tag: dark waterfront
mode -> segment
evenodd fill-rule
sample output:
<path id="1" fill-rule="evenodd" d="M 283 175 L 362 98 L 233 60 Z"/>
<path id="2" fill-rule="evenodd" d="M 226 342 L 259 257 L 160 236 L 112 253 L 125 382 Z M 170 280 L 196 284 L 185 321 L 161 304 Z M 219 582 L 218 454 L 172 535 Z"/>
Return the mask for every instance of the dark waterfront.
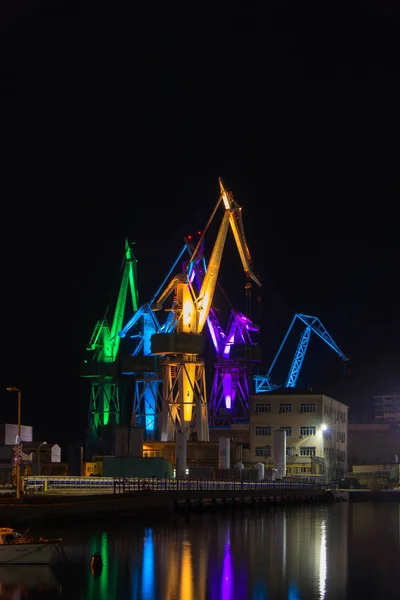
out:
<path id="1" fill-rule="evenodd" d="M 63 536 L 68 564 L 54 564 L 52 569 L 46 567 L 0 566 L 0 599 L 25 600 L 41 599 L 108 600 L 247 600 L 354 599 L 398 599 L 400 595 L 400 503 L 346 504 L 312 505 L 296 507 L 233 511 L 173 517 L 166 523 L 159 520 L 128 520 L 118 523 L 104 522 L 85 527 L 53 528 L 45 533 Z M 90 557 L 96 551 L 100 552 L 105 563 L 100 576 L 93 576 L 89 568 Z"/>

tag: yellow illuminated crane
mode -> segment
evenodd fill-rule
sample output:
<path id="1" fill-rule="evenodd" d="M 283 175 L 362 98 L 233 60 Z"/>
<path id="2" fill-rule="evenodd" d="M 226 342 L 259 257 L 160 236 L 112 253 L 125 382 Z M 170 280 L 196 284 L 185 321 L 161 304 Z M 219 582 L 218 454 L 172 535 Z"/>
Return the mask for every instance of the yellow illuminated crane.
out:
<path id="1" fill-rule="evenodd" d="M 173 294 L 172 307 L 166 310 L 173 311 L 174 333 L 161 333 L 153 335 L 151 339 L 151 352 L 162 356 L 163 380 L 163 405 L 161 419 L 161 441 L 173 441 L 176 432 L 187 435 L 194 430 L 198 441 L 209 441 L 209 435 L 204 362 L 201 357 L 204 345 L 202 331 L 207 320 L 213 299 L 229 225 L 230 224 L 245 273 L 248 287 L 251 278 L 259 287 L 261 283 L 252 270 L 251 257 L 245 237 L 240 206 L 235 201 L 232 194 L 226 190 L 221 179 L 219 179 L 220 191 L 219 199 L 213 212 L 183 273 L 175 275 L 154 304 L 152 310 L 161 310 L 166 299 Z M 221 203 L 224 208 L 224 213 L 204 278 L 200 290 L 197 295 L 192 284 L 195 266 L 203 239 Z"/>

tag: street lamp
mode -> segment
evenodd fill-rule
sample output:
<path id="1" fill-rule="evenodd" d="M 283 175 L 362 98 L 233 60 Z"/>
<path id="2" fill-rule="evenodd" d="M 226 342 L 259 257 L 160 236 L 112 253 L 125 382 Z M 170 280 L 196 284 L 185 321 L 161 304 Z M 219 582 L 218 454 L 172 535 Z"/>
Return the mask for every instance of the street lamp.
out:
<path id="1" fill-rule="evenodd" d="M 20 446 L 21 442 L 21 392 L 19 388 L 15 387 L 9 387 L 5 389 L 10 392 L 17 392 L 18 411 L 17 424 L 17 437 L 18 451 L 22 447 Z M 20 497 L 20 467 L 21 457 L 19 451 L 16 460 L 16 496 L 18 500 Z"/>

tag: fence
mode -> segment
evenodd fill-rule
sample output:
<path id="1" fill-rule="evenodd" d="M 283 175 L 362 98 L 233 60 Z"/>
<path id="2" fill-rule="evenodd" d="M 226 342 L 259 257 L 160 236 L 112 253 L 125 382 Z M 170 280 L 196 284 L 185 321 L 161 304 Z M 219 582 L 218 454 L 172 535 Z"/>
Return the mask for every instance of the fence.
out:
<path id="1" fill-rule="evenodd" d="M 123 478 L 115 478 L 114 483 L 114 493 L 121 493 L 136 492 L 143 491 L 162 492 L 175 491 L 175 492 L 198 491 L 283 491 L 325 490 L 327 486 L 319 480 L 313 480 L 305 481 L 304 479 L 296 480 L 291 479 L 279 482 L 255 481 L 222 481 L 198 479 L 168 479 L 146 478 L 141 479 Z"/>
<path id="2" fill-rule="evenodd" d="M 26 493 L 35 492 L 66 491 L 97 491 L 118 494 L 132 492 L 153 491 L 153 492 L 206 491 L 252 490 L 263 491 L 261 490 L 300 491 L 308 489 L 318 490 L 326 489 L 326 483 L 319 478 L 289 478 L 280 482 L 254 481 L 242 481 L 191 479 L 159 478 L 138 478 L 86 477 L 51 476 L 28 476 L 23 478 L 23 489 Z"/>

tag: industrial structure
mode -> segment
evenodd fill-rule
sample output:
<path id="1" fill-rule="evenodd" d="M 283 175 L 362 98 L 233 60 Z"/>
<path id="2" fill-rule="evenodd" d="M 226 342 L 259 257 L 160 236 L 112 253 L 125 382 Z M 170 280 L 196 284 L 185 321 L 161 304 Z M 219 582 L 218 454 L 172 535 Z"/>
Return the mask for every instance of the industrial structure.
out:
<path id="1" fill-rule="evenodd" d="M 300 321 L 304 327 L 283 388 L 296 387 L 312 332 L 328 344 L 343 361 L 348 360 L 330 336 L 317 317 L 296 313 L 266 375 L 253 375 L 253 366 L 261 363 L 260 347 L 256 341 L 260 326 L 251 320 L 251 301 L 252 283 L 261 288 L 260 280 L 253 270 L 250 252 L 245 238 L 241 209 L 219 178 L 219 198 L 203 231 L 198 231 L 195 240 L 189 235 L 165 277 L 148 302 L 139 307 L 136 260 L 130 245 L 126 240 L 119 293 L 110 325 L 106 316 L 97 323 L 87 349 L 90 358 L 85 362 L 82 376 L 88 378 L 91 384 L 86 451 L 86 461 L 96 456 L 122 456 L 120 448 L 116 454 L 117 440 L 135 433 L 134 427 L 139 426 L 149 456 L 160 457 L 166 444 L 173 444 L 177 476 L 184 476 L 186 472 L 187 442 L 200 445 L 210 441 L 209 428 L 213 428 L 213 444 L 217 443 L 224 430 L 230 429 L 233 436 L 248 454 L 250 462 L 264 463 L 252 447 L 250 400 L 254 389 L 256 396 L 277 391 L 280 386 L 272 380 L 272 372 L 295 322 Z M 229 303 L 229 318 L 225 327 L 221 325 L 219 311 L 213 305 L 216 289 L 220 288 L 227 298 L 218 279 L 229 227 L 231 228 L 244 271 L 245 313 L 238 311 Z M 212 380 L 206 382 L 204 351 L 204 332 L 206 323 L 215 354 Z M 221 206 L 223 212 L 209 258 L 205 258 L 205 240 Z M 124 397 L 125 381 L 130 381 L 131 395 Z M 133 308 L 126 306 L 130 290 Z M 277 433 L 276 448 L 283 445 Z M 283 462 L 279 467 L 280 474 L 287 469 Z M 198 451 L 205 456 L 205 449 Z"/>
<path id="2" fill-rule="evenodd" d="M 247 279 L 252 279 L 260 286 L 260 282 L 252 270 L 250 253 L 245 239 L 240 207 L 234 200 L 232 194 L 227 192 L 220 179 L 220 196 L 216 206 L 186 266 L 186 270 L 174 276 L 164 289 L 153 306 L 153 310 L 164 308 L 165 301 L 172 296 L 172 303 L 168 310 L 171 314 L 171 330 L 154 334 L 151 339 L 151 353 L 160 356 L 161 362 L 163 386 L 163 397 L 160 430 L 161 441 L 177 440 L 182 452 L 177 454 L 177 473 L 185 469 L 186 459 L 186 443 L 190 435 L 194 435 L 198 441 L 209 441 L 208 411 L 204 362 L 202 355 L 204 346 L 203 329 L 209 316 L 216 286 L 229 225 L 231 226 Z M 224 207 L 224 213 L 201 286 L 198 292 L 193 285 L 192 272 L 198 260 L 198 251 L 221 202 Z"/>
<path id="3" fill-rule="evenodd" d="M 243 421 L 248 422 L 248 404 L 251 391 L 250 386 L 250 365 L 261 360 L 260 349 L 252 336 L 259 331 L 259 326 L 253 323 L 248 316 L 234 309 L 228 299 L 230 307 L 229 321 L 225 330 L 217 317 L 217 312 L 213 306 L 210 307 L 207 323 L 209 333 L 216 356 L 214 364 L 214 374 L 208 401 L 209 419 L 210 426 L 227 426 Z M 197 249 L 196 255 L 193 254 L 194 248 L 188 245 L 192 257 L 189 277 L 194 289 L 199 294 L 207 269 L 207 265 L 204 255 L 204 247 L 202 241 Z M 250 300 L 251 284 L 247 280 L 245 285 L 246 309 L 250 314 Z M 217 285 L 226 299 L 228 295 L 217 280 Z M 257 278 L 257 286 L 261 285 Z"/>
<path id="4" fill-rule="evenodd" d="M 288 339 L 290 333 L 296 321 L 302 322 L 305 326 L 300 337 L 290 369 L 283 387 L 288 388 L 295 388 L 297 383 L 310 340 L 311 333 L 315 333 L 321 339 L 344 361 L 350 360 L 340 349 L 317 317 L 298 313 L 295 314 L 283 340 L 270 366 L 266 375 L 262 375 L 258 374 L 254 376 L 255 394 L 264 393 L 276 390 L 279 386 L 272 379 L 272 371 Z"/>
<path id="5" fill-rule="evenodd" d="M 132 419 L 144 428 L 146 440 L 156 441 L 168 436 L 162 436 L 159 430 L 159 416 L 162 412 L 162 380 L 158 357 L 152 356 L 150 340 L 154 334 L 174 333 L 178 321 L 170 310 L 162 323 L 155 300 L 170 279 L 178 265 L 182 260 L 182 276 L 187 275 L 194 291 L 199 294 L 207 269 L 207 264 L 204 255 L 204 241 L 199 236 L 195 247 L 191 234 L 184 239 L 184 245 L 160 287 L 148 302 L 139 308 L 119 333 L 120 338 L 130 337 L 128 354 L 121 358 L 121 374 L 135 376 L 135 388 L 132 412 Z M 229 424 L 242 420 L 248 420 L 248 401 L 250 393 L 248 364 L 259 360 L 258 346 L 250 335 L 260 329 L 247 316 L 231 308 L 230 318 L 225 332 L 218 320 L 216 312 L 211 305 L 207 319 L 208 329 L 216 355 L 214 374 L 209 401 L 209 421 L 211 425 Z M 249 285 L 246 281 L 246 299 L 249 295 Z M 201 232 L 196 233 L 201 237 Z"/>
<path id="6" fill-rule="evenodd" d="M 248 407 L 251 390 L 250 385 L 250 372 L 249 368 L 252 364 L 260 362 L 261 358 L 259 347 L 252 338 L 252 334 L 259 332 L 259 326 L 253 323 L 249 317 L 231 308 L 230 318 L 226 332 L 223 332 L 213 312 L 209 316 L 211 335 L 216 352 L 216 361 L 214 365 L 214 373 L 209 402 L 210 425 L 215 426 L 224 426 L 245 421 L 247 422 L 249 417 Z"/>
<path id="7" fill-rule="evenodd" d="M 158 437 L 159 423 L 159 416 L 162 410 L 162 381 L 158 357 L 151 355 L 151 339 L 154 334 L 173 332 L 176 323 L 171 312 L 162 324 L 154 309 L 154 303 L 160 292 L 169 280 L 185 254 L 189 252 L 190 243 L 186 239 L 184 244 L 167 275 L 150 300 L 138 309 L 118 333 L 120 338 L 129 337 L 130 343 L 126 349 L 127 353 L 121 359 L 121 374 L 135 377 L 135 387 L 133 405 L 129 407 L 132 417 L 131 421 L 143 427 L 146 440 L 153 440 Z"/>
<path id="8" fill-rule="evenodd" d="M 115 435 L 115 426 L 121 423 L 123 398 L 118 360 L 119 356 L 120 338 L 118 334 L 123 324 L 129 289 L 133 312 L 138 310 L 137 272 L 136 268 L 137 262 L 132 250 L 131 244 L 126 239 L 124 257 L 122 267 L 122 276 L 114 312 L 110 322 L 108 310 L 103 318 L 97 322 L 87 348 L 87 357 L 83 365 L 82 376 L 90 379 L 91 388 L 88 418 L 88 427 L 85 452 L 88 460 L 94 455 L 112 454 Z"/>

